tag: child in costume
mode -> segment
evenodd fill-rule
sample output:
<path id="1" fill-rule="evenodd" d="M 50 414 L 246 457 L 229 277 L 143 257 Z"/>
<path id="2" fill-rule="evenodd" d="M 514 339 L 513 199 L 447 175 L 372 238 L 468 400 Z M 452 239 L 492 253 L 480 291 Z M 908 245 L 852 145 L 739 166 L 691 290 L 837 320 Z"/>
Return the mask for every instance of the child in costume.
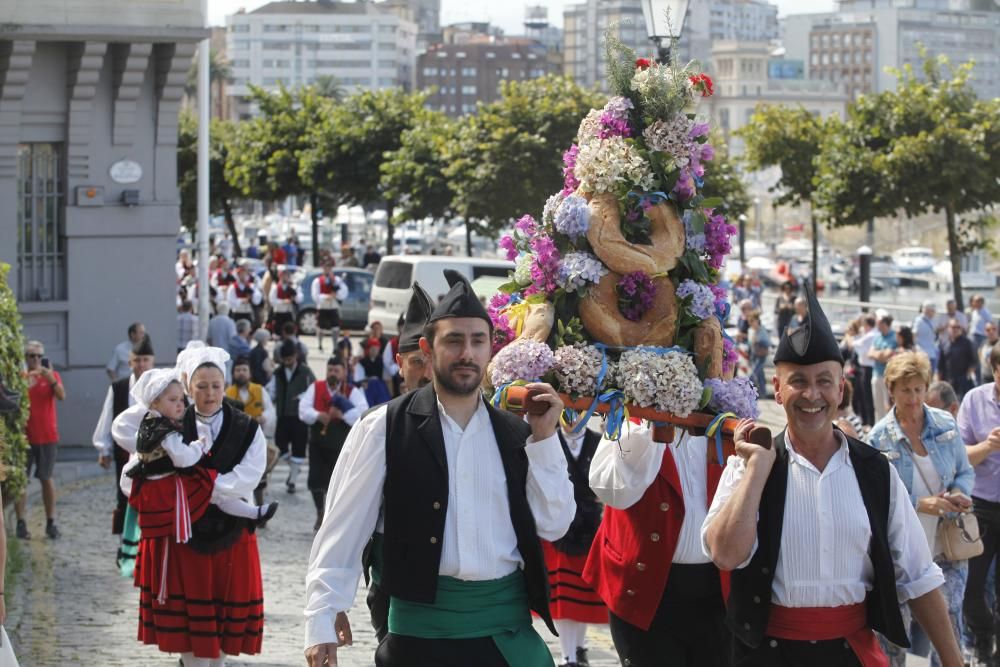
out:
<path id="1" fill-rule="evenodd" d="M 211 501 L 216 472 L 198 464 L 207 453 L 204 438 L 189 443 L 183 441 L 181 421 L 186 405 L 180 379 L 176 369 L 155 369 L 145 373 L 130 391 L 137 403 L 129 411 L 144 412 L 136 438 L 136 456 L 122 473 L 133 481 L 129 501 L 139 512 L 139 524 L 142 532 L 150 537 L 173 536 L 177 542 L 185 542 L 191 537 L 191 523 L 202 517 Z M 224 513 L 252 520 L 261 525 L 274 516 L 278 502 L 258 506 L 235 497 L 221 496 L 213 501 Z"/>

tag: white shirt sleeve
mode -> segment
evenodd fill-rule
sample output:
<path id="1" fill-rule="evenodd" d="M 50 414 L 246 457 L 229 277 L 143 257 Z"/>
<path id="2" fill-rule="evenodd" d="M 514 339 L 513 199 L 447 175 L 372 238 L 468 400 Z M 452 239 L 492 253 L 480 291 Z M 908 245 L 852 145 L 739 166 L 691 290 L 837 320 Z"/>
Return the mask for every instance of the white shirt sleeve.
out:
<path id="1" fill-rule="evenodd" d="M 296 291 L 294 299 L 294 303 L 301 304 L 304 298 L 304 290 L 299 287 L 296 287 Z"/>
<path id="2" fill-rule="evenodd" d="M 263 295 L 261 290 L 259 286 L 255 282 L 251 296 L 251 304 L 255 306 L 259 306 L 263 300 Z"/>
<path id="3" fill-rule="evenodd" d="M 396 363 L 395 359 L 395 355 L 391 344 L 387 344 L 383 353 L 383 364 L 385 372 L 389 377 L 395 376 L 399 371 L 399 367 Z"/>
<path id="4" fill-rule="evenodd" d="M 237 294 L 236 285 L 235 283 L 227 287 L 226 299 L 232 309 L 235 309 L 240 303 L 240 299 Z"/>
<path id="5" fill-rule="evenodd" d="M 272 400 L 268 391 L 264 388 L 261 393 L 263 406 L 263 419 L 266 426 L 272 428 L 276 425 L 276 411 Z"/>
<path id="6" fill-rule="evenodd" d="M 536 442 L 532 436 L 528 438 L 525 449 L 529 462 L 526 489 L 527 500 L 535 520 L 537 533 L 540 538 L 550 541 L 558 540 L 565 535 L 575 517 L 576 509 L 573 486 L 570 479 L 566 458 L 556 433 L 548 438 Z"/>
<path id="7" fill-rule="evenodd" d="M 298 410 L 298 419 L 308 425 L 312 425 L 316 423 L 320 413 L 314 408 L 315 396 L 315 383 L 309 385 L 309 388 L 299 397 Z"/>
<path id="8" fill-rule="evenodd" d="M 349 610 L 353 603 L 361 574 L 361 557 L 364 548 L 376 528 L 385 479 L 385 407 L 380 407 L 361 420 L 349 433 L 329 484 L 325 517 L 313 541 L 306 578 L 305 633 L 305 647 L 337 642 L 334 626 L 335 613 Z"/>
<path id="9" fill-rule="evenodd" d="M 318 307 L 320 303 L 320 280 L 321 276 L 317 276 L 312 282 L 310 287 L 310 291 L 313 303 Z"/>
<path id="10" fill-rule="evenodd" d="M 114 443 L 111 432 L 113 417 L 113 389 L 109 387 L 103 404 L 101 413 L 93 434 L 92 441 L 94 446 L 99 452 L 101 456 L 112 456 Z"/>
<path id="11" fill-rule="evenodd" d="M 188 468 L 198 463 L 201 459 L 203 455 L 203 444 L 199 441 L 195 441 L 191 443 L 185 443 L 181 434 L 175 432 L 164 437 L 160 444 L 164 449 L 173 464 L 177 468 Z"/>
<path id="12" fill-rule="evenodd" d="M 354 368 L 353 375 L 353 383 L 359 384 L 366 380 L 367 376 L 364 368 L 361 363 L 356 363 Z"/>
<path id="13" fill-rule="evenodd" d="M 355 388 L 351 391 L 350 400 L 354 407 L 343 414 L 343 421 L 349 426 L 353 426 L 358 420 L 364 412 L 368 410 L 369 406 L 366 396 L 363 390 Z"/>
<path id="14" fill-rule="evenodd" d="M 129 459 L 123 468 L 119 481 L 119 486 L 126 497 L 130 496 L 132 485 L 132 478 L 126 474 L 139 464 L 139 460 L 136 453 L 132 453 Z"/>
<path id="15" fill-rule="evenodd" d="M 269 302 L 272 307 L 278 303 L 277 290 L 277 284 L 273 284 L 270 289 L 269 294 Z"/>
<path id="16" fill-rule="evenodd" d="M 915 510 L 909 500 L 910 496 L 894 466 L 889 465 L 891 479 L 888 537 L 891 556 L 894 563 L 898 598 L 901 603 L 917 598 L 943 585 L 944 579 L 941 569 L 933 560 L 925 533 Z M 907 500 L 904 502 L 896 502 L 899 497 Z"/>
<path id="17" fill-rule="evenodd" d="M 261 480 L 266 466 L 266 439 L 262 429 L 258 427 L 251 445 L 241 461 L 230 472 L 218 475 L 213 490 L 213 498 L 219 495 L 244 498 L 250 496 Z"/>
<path id="18" fill-rule="evenodd" d="M 620 442 L 602 440 L 595 453 L 591 463 L 589 480 L 591 488 L 601 502 L 617 509 L 627 509 L 640 500 L 659 472 L 666 444 L 652 442 L 652 434 L 647 425 L 631 429 Z"/>
<path id="19" fill-rule="evenodd" d="M 720 511 L 738 486 L 745 475 L 746 467 L 744 459 L 738 456 L 730 456 L 719 482 L 716 492 L 701 530 L 702 550 L 706 557 L 713 558 L 707 542 L 707 529 L 711 522 Z M 740 569 L 746 567 L 754 555 L 758 546 L 756 535 L 754 543 L 745 561 L 734 569 Z"/>
<path id="20" fill-rule="evenodd" d="M 142 420 L 149 409 L 144 405 L 137 403 L 119 414 L 112 422 L 111 431 L 113 441 L 130 453 L 135 453 L 138 430 Z"/>
<path id="21" fill-rule="evenodd" d="M 336 286 L 336 297 L 338 301 L 344 301 L 349 295 L 349 290 L 345 281 L 339 278 L 335 278 Z"/>

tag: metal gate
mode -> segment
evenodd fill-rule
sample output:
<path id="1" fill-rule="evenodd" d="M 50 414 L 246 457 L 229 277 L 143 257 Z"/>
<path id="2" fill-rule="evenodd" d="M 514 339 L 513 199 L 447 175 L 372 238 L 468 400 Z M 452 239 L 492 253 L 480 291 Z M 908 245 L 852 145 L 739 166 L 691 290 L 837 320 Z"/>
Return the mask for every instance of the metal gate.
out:
<path id="1" fill-rule="evenodd" d="M 55 143 L 20 144 L 17 149 L 18 166 L 17 179 L 18 205 L 17 211 L 18 233 L 18 300 L 25 302 L 66 300 L 66 278 L 65 201 L 62 155 L 63 144 Z"/>

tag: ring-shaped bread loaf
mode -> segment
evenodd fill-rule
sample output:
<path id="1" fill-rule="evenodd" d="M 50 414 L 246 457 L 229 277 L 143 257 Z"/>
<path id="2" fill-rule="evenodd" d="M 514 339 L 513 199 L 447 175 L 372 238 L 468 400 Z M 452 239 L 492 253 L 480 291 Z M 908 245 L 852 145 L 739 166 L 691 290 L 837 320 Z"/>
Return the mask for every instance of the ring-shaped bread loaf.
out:
<path id="1" fill-rule="evenodd" d="M 685 231 L 683 222 L 678 216 L 674 205 L 669 202 L 660 202 L 645 212 L 650 221 L 650 233 L 651 245 L 629 243 L 622 234 L 618 201 L 613 194 L 603 193 L 592 196 L 589 205 L 591 213 L 589 228 L 586 236 L 596 256 L 612 271 L 622 274 L 641 271 L 651 275 L 672 270 L 685 250 Z"/>
<path id="2" fill-rule="evenodd" d="M 590 288 L 587 294 L 579 303 L 579 313 L 582 324 L 594 339 L 607 345 L 623 347 L 640 346 L 670 346 L 675 338 L 677 318 L 677 304 L 674 285 L 668 277 L 656 277 L 653 281 L 657 289 L 652 306 L 638 321 L 630 321 L 619 310 L 616 286 L 623 276 L 619 273 L 609 272 L 595 285 Z"/>

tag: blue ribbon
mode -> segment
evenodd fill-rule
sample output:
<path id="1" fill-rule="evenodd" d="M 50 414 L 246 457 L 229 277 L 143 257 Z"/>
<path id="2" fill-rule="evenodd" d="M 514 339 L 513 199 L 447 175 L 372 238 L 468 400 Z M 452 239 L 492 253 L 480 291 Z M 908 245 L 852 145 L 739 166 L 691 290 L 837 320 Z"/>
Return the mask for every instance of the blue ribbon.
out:
<path id="1" fill-rule="evenodd" d="M 625 398 L 623 393 L 619 390 L 612 390 L 599 396 L 597 400 L 609 404 L 609 411 L 607 417 L 605 428 L 605 438 L 612 440 L 619 440 L 621 436 L 621 429 L 625 420 Z"/>
<path id="2" fill-rule="evenodd" d="M 734 413 L 728 412 L 723 412 L 714 417 L 706 429 L 706 434 L 710 437 L 714 435 L 716 450 L 718 464 L 724 466 L 725 462 L 722 441 L 722 430 L 721 425 L 723 420 L 730 417 L 738 417 Z"/>
<path id="3" fill-rule="evenodd" d="M 578 434 L 585 428 L 587 423 L 595 412 L 600 401 L 597 395 L 604 380 L 607 370 L 608 365 L 607 354 L 607 346 L 601 343 L 595 343 L 594 347 L 600 351 L 602 356 L 601 367 L 595 382 L 595 396 L 584 417 L 571 431 L 574 434 Z"/>

